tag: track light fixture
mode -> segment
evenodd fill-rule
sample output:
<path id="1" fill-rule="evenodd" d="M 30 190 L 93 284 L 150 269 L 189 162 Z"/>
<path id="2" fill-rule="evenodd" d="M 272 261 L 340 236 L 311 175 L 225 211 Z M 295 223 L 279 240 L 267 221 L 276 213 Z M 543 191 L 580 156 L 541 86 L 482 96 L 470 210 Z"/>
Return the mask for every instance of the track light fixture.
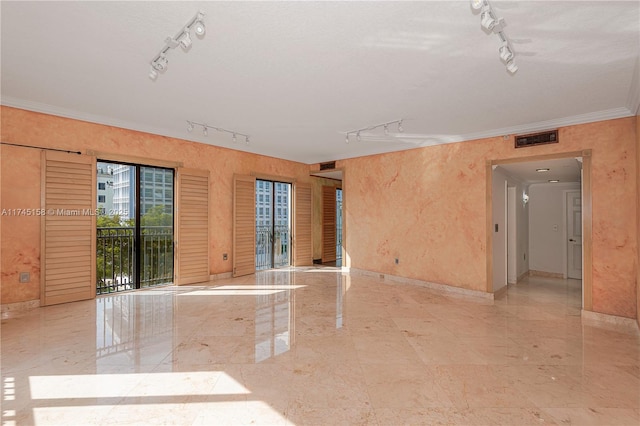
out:
<path id="1" fill-rule="evenodd" d="M 510 62 L 513 59 L 514 55 L 512 51 L 509 46 L 506 44 L 499 48 L 500 58 L 506 63 Z"/>
<path id="2" fill-rule="evenodd" d="M 482 0 L 471 0 L 471 7 L 475 10 L 477 10 L 481 9 L 484 4 L 484 1 Z"/>
<path id="3" fill-rule="evenodd" d="M 246 145 L 250 145 L 250 136 L 239 132 L 209 125 L 195 122 L 187 120 L 187 131 L 191 133 L 196 125 L 202 127 L 202 133 L 204 136 L 208 136 L 208 130 L 215 130 L 219 132 L 227 133 L 232 135 L 232 141 L 237 144 L 237 137 L 240 136 L 244 137 Z"/>
<path id="4" fill-rule="evenodd" d="M 149 74 L 149 78 L 152 80 L 156 80 L 159 72 L 165 72 L 168 64 L 168 61 L 166 55 L 169 50 L 181 46 L 185 51 L 189 50 L 192 44 L 191 34 L 190 33 L 192 29 L 199 38 L 203 37 L 205 33 L 205 29 L 203 20 L 205 15 L 199 11 L 175 37 L 167 37 L 165 40 L 165 45 L 150 63 L 152 68 Z"/>
<path id="5" fill-rule="evenodd" d="M 189 49 L 191 46 L 192 42 L 189 31 L 185 31 L 179 40 L 182 47 L 185 51 Z"/>
<path id="6" fill-rule="evenodd" d="M 404 131 L 402 125 L 403 119 L 398 119 L 400 120 L 395 120 L 379 124 L 374 125 L 367 127 L 346 132 L 345 133 L 345 143 L 350 143 L 350 135 L 355 135 L 358 142 L 362 140 L 361 132 L 369 131 L 377 129 L 383 127 L 385 135 L 389 135 L 389 125 L 397 124 L 397 128 L 400 133 Z"/>
<path id="7" fill-rule="evenodd" d="M 514 61 L 515 53 L 504 31 L 505 23 L 503 18 L 497 17 L 488 0 L 471 0 L 471 6 L 474 11 L 480 10 L 481 27 L 490 32 L 497 34 L 503 44 L 499 49 L 499 55 L 502 61 L 506 64 L 506 68 L 509 73 L 513 74 L 517 72 L 518 68 Z"/>
<path id="8" fill-rule="evenodd" d="M 204 15 L 200 16 L 202 17 L 198 17 L 198 21 L 197 19 L 194 26 L 194 30 L 197 36 L 201 38 L 205 35 L 206 29 L 203 20 Z"/>

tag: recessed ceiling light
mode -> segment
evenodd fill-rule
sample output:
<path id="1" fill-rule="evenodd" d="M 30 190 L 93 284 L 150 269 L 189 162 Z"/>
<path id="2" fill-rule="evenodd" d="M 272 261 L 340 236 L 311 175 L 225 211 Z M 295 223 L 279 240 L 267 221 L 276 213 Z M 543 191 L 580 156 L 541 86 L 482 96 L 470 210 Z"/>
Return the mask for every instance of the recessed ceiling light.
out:
<path id="1" fill-rule="evenodd" d="M 552 179 L 547 181 L 550 183 L 559 183 L 559 180 L 557 179 Z"/>
<path id="2" fill-rule="evenodd" d="M 535 170 L 537 171 L 535 172 L 547 172 L 551 170 L 548 168 L 539 168 Z"/>

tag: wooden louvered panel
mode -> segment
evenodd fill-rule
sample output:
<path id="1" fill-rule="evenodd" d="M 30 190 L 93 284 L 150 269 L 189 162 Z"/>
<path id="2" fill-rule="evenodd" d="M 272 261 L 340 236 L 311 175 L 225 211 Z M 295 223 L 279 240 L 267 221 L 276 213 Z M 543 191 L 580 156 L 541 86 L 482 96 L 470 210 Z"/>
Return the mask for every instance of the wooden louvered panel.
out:
<path id="1" fill-rule="evenodd" d="M 295 184 L 294 191 L 294 266 L 308 266 L 313 264 L 312 227 L 312 189 L 310 185 L 299 184 Z"/>
<path id="2" fill-rule="evenodd" d="M 95 263 L 96 241 L 96 225 L 94 213 L 96 206 L 96 163 L 93 157 L 55 152 L 42 152 L 42 207 L 46 213 L 41 219 L 41 264 L 42 268 L 41 279 L 41 305 L 45 306 L 50 305 L 94 298 L 96 291 L 96 271 Z"/>
<path id="3" fill-rule="evenodd" d="M 245 176 L 235 175 L 234 180 L 233 209 L 233 277 L 251 274 L 255 273 L 255 203 L 255 178 L 251 176 Z"/>
<path id="4" fill-rule="evenodd" d="M 336 260 L 336 187 L 324 186 L 322 188 L 322 262 L 332 262 Z"/>
<path id="5" fill-rule="evenodd" d="M 178 169 L 177 206 L 177 255 L 175 283 L 179 285 L 197 283 L 209 281 L 209 171 L 186 169 Z"/>

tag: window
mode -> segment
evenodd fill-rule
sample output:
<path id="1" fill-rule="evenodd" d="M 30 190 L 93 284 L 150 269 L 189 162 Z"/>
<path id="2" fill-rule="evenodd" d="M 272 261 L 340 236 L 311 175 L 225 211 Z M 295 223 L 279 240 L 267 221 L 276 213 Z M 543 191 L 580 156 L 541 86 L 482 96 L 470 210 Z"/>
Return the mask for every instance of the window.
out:
<path id="1" fill-rule="evenodd" d="M 99 195 L 98 198 L 98 202 L 102 203 L 106 202 L 106 196 L 104 195 Z"/>
<path id="2" fill-rule="evenodd" d="M 105 190 L 106 188 L 106 184 L 103 182 L 99 182 L 98 185 L 98 189 L 101 190 Z"/>

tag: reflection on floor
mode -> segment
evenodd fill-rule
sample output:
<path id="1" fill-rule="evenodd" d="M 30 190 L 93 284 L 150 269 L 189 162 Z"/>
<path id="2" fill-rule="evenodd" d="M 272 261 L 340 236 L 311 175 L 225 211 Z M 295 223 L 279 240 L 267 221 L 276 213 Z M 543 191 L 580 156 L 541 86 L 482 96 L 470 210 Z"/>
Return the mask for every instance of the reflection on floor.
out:
<path id="1" fill-rule="evenodd" d="M 72 425 L 109 424 L 298 424 L 346 424 L 391 425 L 409 424 L 518 425 L 563 424 L 640 425 L 640 337 L 635 333 L 583 324 L 580 314 L 580 281 L 531 277 L 510 289 L 505 297 L 495 301 L 442 294 L 416 286 L 387 283 L 376 278 L 342 274 L 340 268 L 312 267 L 262 272 L 254 276 L 226 280 L 200 286 L 168 287 L 103 297 L 96 300 L 37 309 L 2 320 L 2 424 Z"/>

